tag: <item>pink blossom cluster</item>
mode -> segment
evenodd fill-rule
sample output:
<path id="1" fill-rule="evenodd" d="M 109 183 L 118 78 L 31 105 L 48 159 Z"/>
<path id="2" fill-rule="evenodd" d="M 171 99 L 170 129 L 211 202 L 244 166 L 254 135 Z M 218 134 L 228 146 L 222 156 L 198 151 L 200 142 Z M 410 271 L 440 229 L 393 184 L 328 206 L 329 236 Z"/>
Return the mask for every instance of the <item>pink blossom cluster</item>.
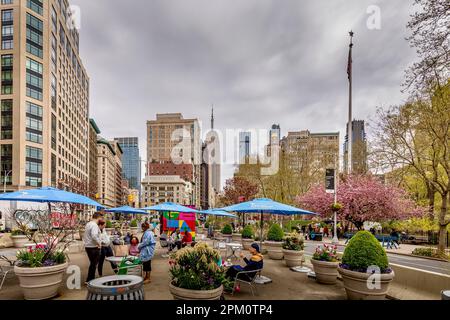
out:
<path id="1" fill-rule="evenodd" d="M 405 190 L 398 187 L 382 183 L 377 179 L 370 175 L 361 176 L 354 175 L 343 178 L 345 179 L 339 183 L 337 190 L 337 197 L 338 203 L 342 204 L 342 209 L 338 211 L 338 217 L 347 221 L 358 222 L 372 221 L 379 222 L 389 220 L 399 220 L 422 216 L 425 212 L 424 208 L 418 207 Z M 297 202 L 300 206 L 320 214 L 325 218 L 332 217 L 332 205 L 334 202 L 334 195 L 326 193 L 324 186 L 320 185 L 316 185 L 307 193 L 297 198 Z"/>

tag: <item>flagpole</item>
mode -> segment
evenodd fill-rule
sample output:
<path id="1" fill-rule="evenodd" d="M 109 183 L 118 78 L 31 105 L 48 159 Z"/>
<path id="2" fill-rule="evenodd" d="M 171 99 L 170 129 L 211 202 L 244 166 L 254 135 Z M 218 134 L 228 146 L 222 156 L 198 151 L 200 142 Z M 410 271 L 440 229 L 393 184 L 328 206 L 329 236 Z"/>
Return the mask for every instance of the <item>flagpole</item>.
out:
<path id="1" fill-rule="evenodd" d="M 352 95 L 352 82 L 353 66 L 352 53 L 353 45 L 353 41 L 354 31 L 349 32 L 350 37 L 349 54 L 348 68 L 349 88 L 349 102 L 348 135 L 348 141 L 347 150 L 348 148 L 347 157 L 347 162 L 348 174 L 351 174 L 353 171 L 353 161 L 352 156 L 353 152 L 352 148 L 353 144 L 353 128 L 352 124 L 353 118 Z"/>

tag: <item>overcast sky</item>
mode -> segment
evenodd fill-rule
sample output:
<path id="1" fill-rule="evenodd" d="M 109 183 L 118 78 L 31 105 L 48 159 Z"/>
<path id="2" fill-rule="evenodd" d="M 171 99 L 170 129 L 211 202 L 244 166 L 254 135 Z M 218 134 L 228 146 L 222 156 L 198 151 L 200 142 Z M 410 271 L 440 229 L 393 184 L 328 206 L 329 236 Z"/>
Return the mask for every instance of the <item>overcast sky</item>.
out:
<path id="1" fill-rule="evenodd" d="M 198 118 L 208 130 L 212 102 L 216 111 L 216 129 L 268 129 L 274 122 L 281 125 L 282 133 L 307 129 L 313 132 L 340 132 L 343 141 L 347 119 L 348 93 L 347 66 L 349 30 L 355 31 L 354 64 L 354 118 L 367 120 L 374 115 L 377 106 L 387 106 L 400 103 L 407 98 L 400 92 L 404 71 L 415 59 L 415 53 L 405 40 L 407 33 L 406 24 L 413 9 L 411 0 L 387 0 L 383 1 L 347 0 L 239 0 L 71 0 L 72 4 L 80 6 L 81 14 L 80 44 L 82 58 L 91 80 L 91 115 L 97 122 L 105 138 L 136 136 L 140 137 L 142 159 L 146 159 L 146 120 L 154 119 L 157 113 L 182 112 L 185 118 Z M 366 11 L 371 4 L 381 9 L 381 30 L 369 30 L 366 24 L 371 15 Z M 222 172 L 223 180 L 232 176 L 232 167 L 227 165 Z"/>

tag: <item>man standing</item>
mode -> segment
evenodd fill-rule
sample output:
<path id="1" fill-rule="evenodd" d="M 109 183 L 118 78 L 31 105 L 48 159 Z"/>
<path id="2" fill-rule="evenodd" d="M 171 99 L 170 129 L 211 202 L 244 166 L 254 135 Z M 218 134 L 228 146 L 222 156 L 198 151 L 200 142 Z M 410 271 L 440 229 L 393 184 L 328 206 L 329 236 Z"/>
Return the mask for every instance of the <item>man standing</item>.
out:
<path id="1" fill-rule="evenodd" d="M 100 229 L 98 225 L 99 221 L 103 216 L 98 212 L 94 214 L 92 220 L 86 225 L 84 237 L 84 241 L 85 249 L 89 259 L 90 263 L 86 283 L 87 283 L 95 279 L 95 274 L 99 261 L 100 257 L 101 249 Z"/>

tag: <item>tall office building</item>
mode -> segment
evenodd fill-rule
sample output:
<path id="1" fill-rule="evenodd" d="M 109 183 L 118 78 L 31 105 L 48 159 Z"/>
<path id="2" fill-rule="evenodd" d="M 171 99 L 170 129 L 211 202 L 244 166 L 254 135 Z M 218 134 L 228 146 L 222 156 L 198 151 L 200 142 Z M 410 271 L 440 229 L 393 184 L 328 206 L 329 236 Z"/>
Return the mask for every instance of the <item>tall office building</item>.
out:
<path id="1" fill-rule="evenodd" d="M 94 119 L 90 119 L 89 132 L 89 163 L 88 167 L 89 173 L 89 184 L 90 192 L 89 196 L 94 199 L 99 198 L 98 174 L 98 163 L 97 144 L 98 136 L 101 132 L 96 123 Z"/>
<path id="2" fill-rule="evenodd" d="M 266 155 L 267 157 L 271 157 L 271 153 L 272 149 L 271 148 L 272 146 L 277 147 L 281 146 L 280 145 L 281 139 L 281 130 L 280 125 L 274 124 L 269 132 L 269 143 L 266 147 Z"/>
<path id="3" fill-rule="evenodd" d="M 367 150 L 367 142 L 365 130 L 365 121 L 361 120 L 353 120 L 352 123 L 352 169 L 353 173 L 359 174 L 363 174 L 368 171 Z M 345 172 L 348 172 L 348 123 L 347 125 L 347 134 L 345 139 L 344 148 L 344 166 Z"/>
<path id="4" fill-rule="evenodd" d="M 193 195 L 191 204 L 200 207 L 201 203 L 200 195 L 201 193 L 201 174 L 200 170 L 201 162 L 201 143 L 199 123 L 197 119 L 184 119 L 181 113 L 174 113 L 172 114 L 157 114 L 156 120 L 147 121 L 147 160 L 149 168 L 148 172 L 152 172 L 152 165 L 172 163 L 176 166 L 188 165 L 192 166 L 192 177 L 187 181 L 193 183 L 192 191 Z M 167 175 L 161 172 L 160 176 Z"/>
<path id="5" fill-rule="evenodd" d="M 287 137 L 284 137 L 281 142 L 282 151 L 285 155 L 288 167 L 295 173 L 299 173 L 307 175 L 314 175 L 317 173 L 320 180 L 319 183 L 323 181 L 325 170 L 331 168 L 335 168 L 339 166 L 339 133 L 312 133 L 309 131 L 300 131 L 298 132 L 289 132 Z"/>
<path id="6" fill-rule="evenodd" d="M 123 169 L 123 178 L 129 181 L 129 188 L 134 189 L 140 190 L 141 186 L 141 162 L 139 150 L 139 143 L 137 137 L 125 137 L 123 138 L 115 138 L 114 140 L 118 142 L 120 146 L 123 151 L 122 163 Z"/>
<path id="7" fill-rule="evenodd" d="M 75 181 L 88 184 L 89 150 L 89 78 L 79 55 L 79 35 L 77 30 L 72 27 L 72 18 L 68 13 L 69 4 L 67 0 L 2 0 L 0 4 L 2 33 L 1 44 L 1 118 L 0 151 L 1 181 L 7 184 L 7 191 L 14 191 L 31 187 L 50 186 L 61 186 L 71 190 L 71 183 Z"/>
<path id="8" fill-rule="evenodd" d="M 251 132 L 240 132 L 239 135 L 239 164 L 249 163 L 248 162 L 250 157 L 251 149 Z"/>
<path id="9" fill-rule="evenodd" d="M 122 155 L 122 151 L 119 145 L 116 141 L 109 141 L 100 137 L 97 141 L 98 171 L 99 202 L 107 207 L 119 207 L 123 204 L 122 165 L 121 161 Z"/>

